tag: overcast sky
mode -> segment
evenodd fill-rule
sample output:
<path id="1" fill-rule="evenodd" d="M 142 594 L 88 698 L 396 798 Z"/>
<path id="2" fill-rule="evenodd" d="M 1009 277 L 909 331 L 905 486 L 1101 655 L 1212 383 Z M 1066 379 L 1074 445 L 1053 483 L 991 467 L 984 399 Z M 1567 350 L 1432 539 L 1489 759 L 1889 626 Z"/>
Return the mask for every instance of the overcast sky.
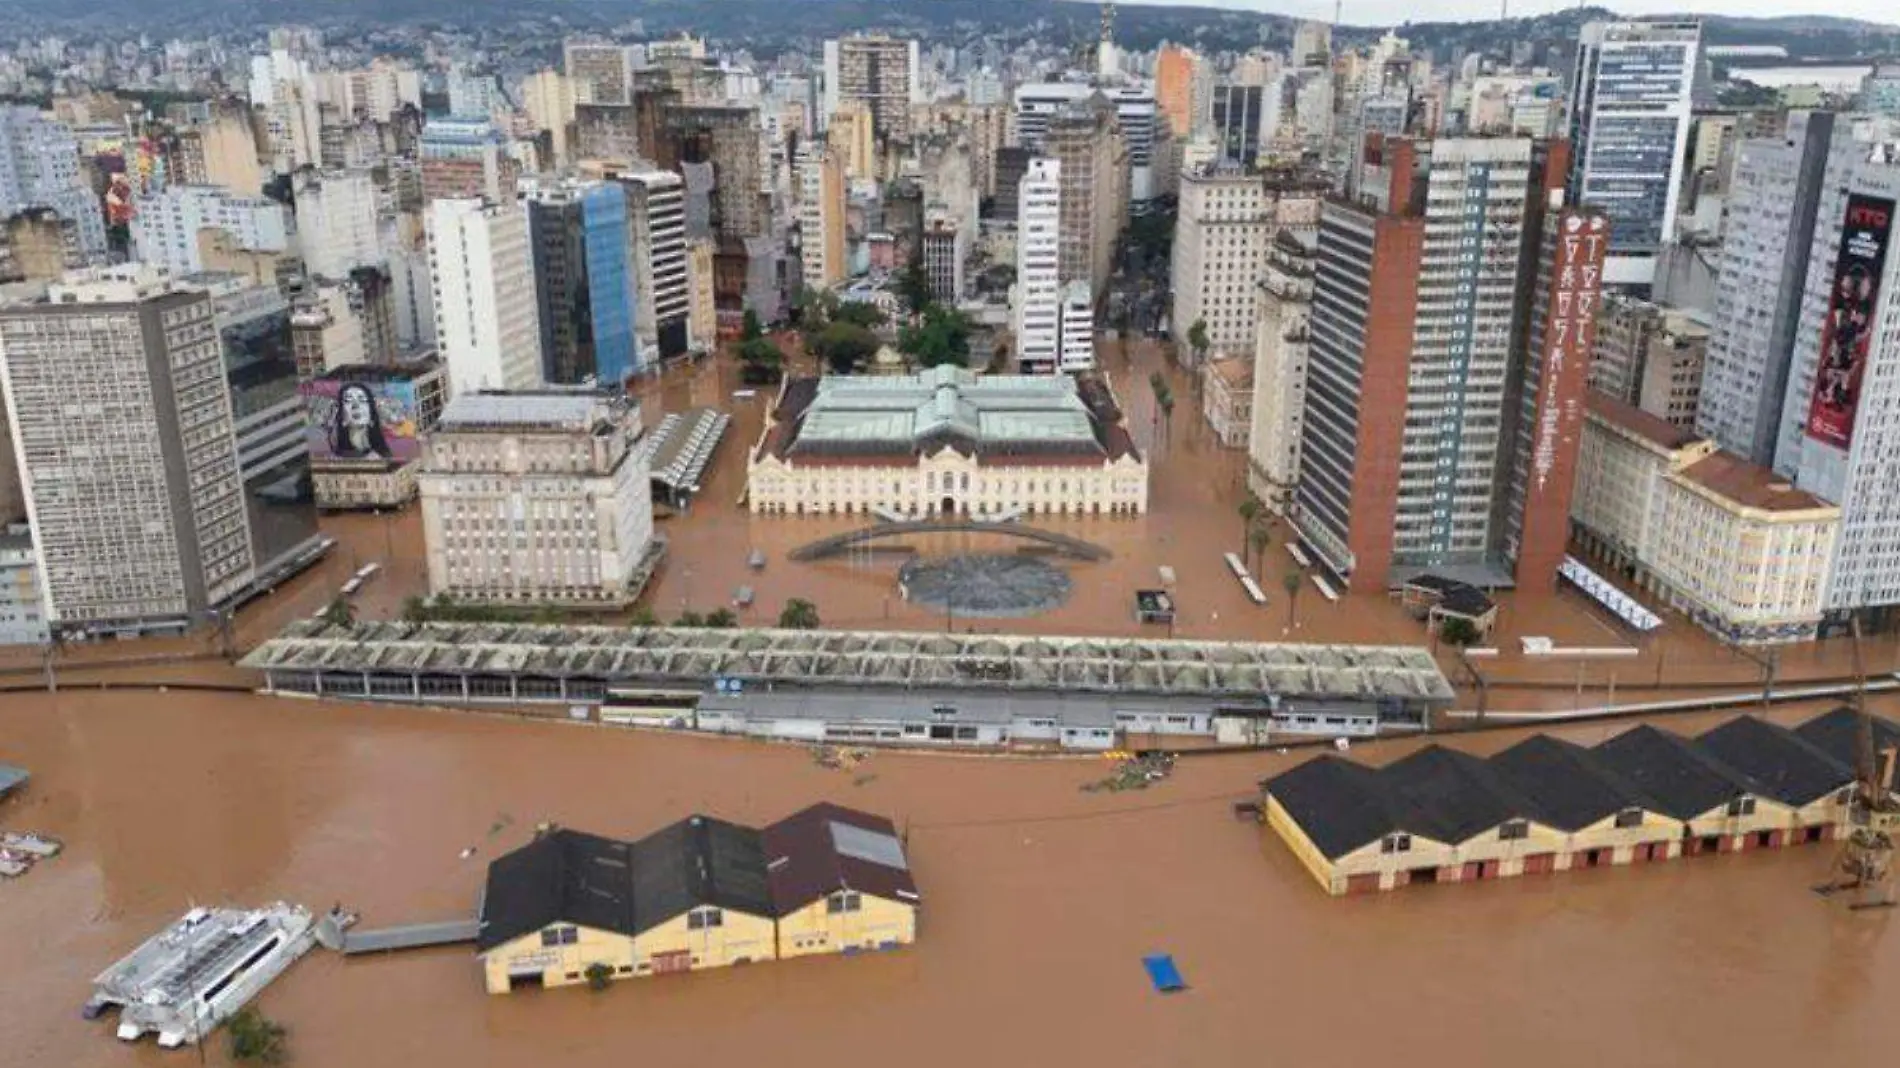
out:
<path id="1" fill-rule="evenodd" d="M 1756 16 L 1824 13 L 1900 24 L 1900 15 L 1893 0 L 1832 0 L 1823 6 L 1811 0 L 1622 0 L 1601 5 L 1628 14 L 1675 13 L 1685 11 Z M 1424 21 L 1498 17 L 1500 0 L 1345 0 L 1343 19 L 1350 24 L 1390 24 L 1401 20 Z M 1264 11 L 1296 17 L 1331 18 L 1333 0 L 1117 0 L 1123 4 L 1220 7 Z M 1511 13 L 1530 15 L 1576 6 L 1554 0 L 1510 0 Z"/>

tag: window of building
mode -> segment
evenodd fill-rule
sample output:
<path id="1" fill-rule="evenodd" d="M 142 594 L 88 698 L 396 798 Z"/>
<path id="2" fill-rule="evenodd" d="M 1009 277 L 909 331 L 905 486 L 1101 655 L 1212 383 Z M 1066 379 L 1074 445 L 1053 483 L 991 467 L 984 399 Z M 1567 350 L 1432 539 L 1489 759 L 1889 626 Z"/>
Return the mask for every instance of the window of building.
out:
<path id="1" fill-rule="evenodd" d="M 1620 811 L 1615 818 L 1615 828 L 1631 828 L 1641 826 L 1644 821 L 1644 812 L 1639 808 L 1630 808 Z"/>
<path id="2" fill-rule="evenodd" d="M 578 929 L 572 926 L 557 926 L 544 929 L 541 933 L 542 946 L 552 946 L 576 944 L 578 940 Z"/>
<path id="3" fill-rule="evenodd" d="M 689 930 L 698 930 L 723 927 L 723 912 L 720 908 L 708 908 L 693 909 L 688 915 L 688 924 Z"/>
<path id="4" fill-rule="evenodd" d="M 1504 840 L 1520 840 L 1528 837 L 1528 821 L 1519 819 L 1505 822 L 1499 827 L 1499 839 Z"/>
<path id="5" fill-rule="evenodd" d="M 827 902 L 827 913 L 832 914 L 851 913 L 861 911 L 861 897 L 859 893 L 847 891 L 839 891 L 829 895 Z"/>
<path id="6" fill-rule="evenodd" d="M 1409 834 L 1398 833 L 1387 835 L 1381 843 L 1381 853 L 1398 853 L 1409 852 L 1411 848 L 1411 840 Z"/>
<path id="7" fill-rule="evenodd" d="M 1748 795 L 1732 799 L 1727 806 L 1727 814 L 1731 817 L 1735 817 L 1753 815 L 1756 810 L 1756 800 Z"/>

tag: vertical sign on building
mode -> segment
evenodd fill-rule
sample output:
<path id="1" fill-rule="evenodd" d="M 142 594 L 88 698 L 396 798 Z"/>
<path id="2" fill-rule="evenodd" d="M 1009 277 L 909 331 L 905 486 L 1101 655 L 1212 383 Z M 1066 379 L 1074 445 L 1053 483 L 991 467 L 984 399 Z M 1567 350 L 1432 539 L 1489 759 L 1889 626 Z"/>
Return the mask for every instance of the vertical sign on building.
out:
<path id="1" fill-rule="evenodd" d="M 1893 200 L 1853 194 L 1848 199 L 1828 311 L 1824 324 L 1806 428 L 1808 437 L 1842 450 L 1849 448 L 1872 336 L 1874 311 L 1878 303 L 1895 205 Z"/>
<path id="2" fill-rule="evenodd" d="M 1603 269 L 1608 241 L 1608 222 L 1602 214 L 1566 209 L 1557 214 L 1554 255 L 1542 284 L 1548 287 L 1544 329 L 1530 356 L 1541 363 L 1536 379 L 1531 452 L 1516 570 L 1519 588 L 1542 590 L 1552 587 L 1566 547 L 1569 527 L 1568 515 L 1584 411 L 1584 391 L 1600 307 Z"/>

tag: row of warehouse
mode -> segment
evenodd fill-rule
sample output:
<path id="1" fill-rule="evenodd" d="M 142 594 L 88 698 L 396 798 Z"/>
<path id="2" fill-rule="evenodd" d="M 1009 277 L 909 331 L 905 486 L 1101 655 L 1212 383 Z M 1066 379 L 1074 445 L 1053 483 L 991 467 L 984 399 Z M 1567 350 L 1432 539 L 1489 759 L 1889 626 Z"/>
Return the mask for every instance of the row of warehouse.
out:
<path id="1" fill-rule="evenodd" d="M 914 942 L 920 897 L 897 829 L 888 819 L 823 802 L 759 830 L 697 814 L 630 842 L 564 829 L 551 829 L 490 864 L 478 925 L 477 944 L 490 993 L 666 974 L 818 954 L 887 949 Z"/>
<path id="2" fill-rule="evenodd" d="M 1328 893 L 1337 895 L 1389 890 L 1417 883 L 1470 881 L 1832 840 L 1842 835 L 1855 780 L 1856 713 L 1842 707 L 1791 729 L 1747 715 L 1690 739 L 1645 724 L 1591 748 L 1545 735 L 1533 736 L 1487 759 L 1433 745 L 1378 769 L 1329 755 L 1313 759 L 1262 783 L 1264 819 Z M 1876 719 L 1877 750 L 1900 745 L 1900 727 Z"/>

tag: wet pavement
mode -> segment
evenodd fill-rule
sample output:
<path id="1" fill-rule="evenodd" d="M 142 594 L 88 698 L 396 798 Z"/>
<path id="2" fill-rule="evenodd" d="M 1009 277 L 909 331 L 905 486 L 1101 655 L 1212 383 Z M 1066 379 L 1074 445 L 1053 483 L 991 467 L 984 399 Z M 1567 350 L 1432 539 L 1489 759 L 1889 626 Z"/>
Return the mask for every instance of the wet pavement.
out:
<path id="1" fill-rule="evenodd" d="M 195 1055 L 118 1044 L 106 1022 L 78 1018 L 92 975 L 193 903 L 347 902 L 373 926 L 466 914 L 487 864 L 542 820 L 634 837 L 696 810 L 761 822 L 822 798 L 890 814 L 907 833 L 925 908 L 918 945 L 888 955 L 803 961 L 620 984 L 600 995 L 577 989 L 489 997 L 469 952 L 448 948 L 372 959 L 313 953 L 264 994 L 260 1007 L 290 1028 L 295 1063 L 314 1066 L 599 1064 L 615 1058 L 670 1065 L 1161 1065 L 1699 1065 L 1874 1064 L 1891 1050 L 1900 958 L 1891 914 L 1850 914 L 1811 895 L 1832 853 L 1806 848 L 1336 900 L 1323 896 L 1276 839 L 1232 818 L 1230 805 L 1303 755 L 1235 754 L 1181 760 L 1169 780 L 1133 794 L 1083 792 L 1107 770 L 1101 759 L 1026 760 L 878 753 L 848 771 L 822 769 L 803 748 L 415 710 L 384 709 L 221 694 L 78 694 L 0 697 L 0 756 L 32 768 L 30 791 L 0 807 L 0 827 L 61 835 L 68 852 L 0 888 L 0 938 L 11 977 L 0 985 L 0 1065 L 188 1065 Z M 1152 994 L 1139 962 L 1149 952 L 1172 952 L 1191 988 L 1175 997 Z M 1360 758 L 1383 763 L 1417 743 L 1357 746 Z M 1465 741 L 1486 752 L 1522 736 L 1506 731 Z M 1589 743 L 1621 728 L 1595 726 L 1566 732 Z M 1717 721 L 1704 715 L 1670 722 L 1688 732 Z"/>

